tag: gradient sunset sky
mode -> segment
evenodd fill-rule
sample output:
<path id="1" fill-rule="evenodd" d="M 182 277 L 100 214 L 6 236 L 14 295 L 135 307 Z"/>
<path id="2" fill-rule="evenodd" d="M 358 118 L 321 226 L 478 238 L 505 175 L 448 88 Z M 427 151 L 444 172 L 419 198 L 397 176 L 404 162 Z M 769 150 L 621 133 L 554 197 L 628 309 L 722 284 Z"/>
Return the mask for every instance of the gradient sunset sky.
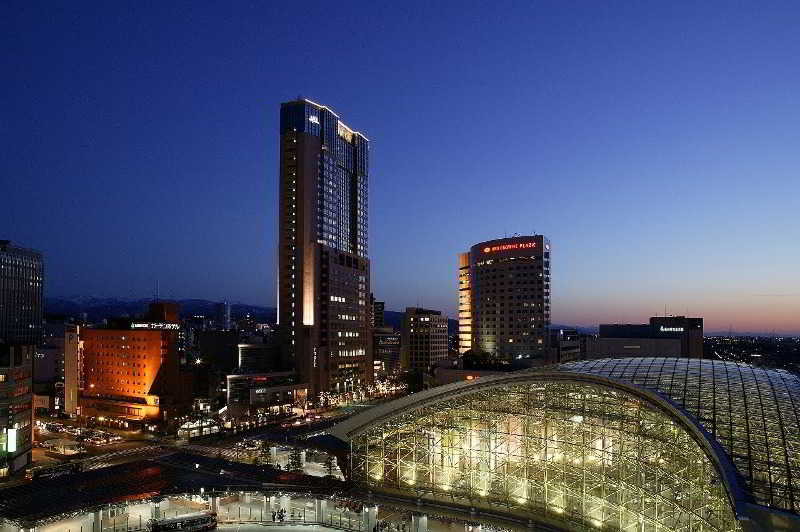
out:
<path id="1" fill-rule="evenodd" d="M 371 139 L 370 228 L 373 292 L 394 311 L 418 304 L 456 314 L 457 254 L 477 242 L 514 233 L 544 233 L 553 244 L 553 322 L 588 326 L 603 322 L 640 322 L 664 312 L 705 316 L 707 330 L 800 332 L 800 2 L 555 2 L 285 3 L 271 2 L 4 2 L 0 19 L 0 55 L 4 82 L 0 86 L 0 237 L 45 252 L 48 296 L 149 297 L 158 278 L 162 295 L 275 305 L 279 103 L 301 95 L 331 107 L 351 126 Z"/>

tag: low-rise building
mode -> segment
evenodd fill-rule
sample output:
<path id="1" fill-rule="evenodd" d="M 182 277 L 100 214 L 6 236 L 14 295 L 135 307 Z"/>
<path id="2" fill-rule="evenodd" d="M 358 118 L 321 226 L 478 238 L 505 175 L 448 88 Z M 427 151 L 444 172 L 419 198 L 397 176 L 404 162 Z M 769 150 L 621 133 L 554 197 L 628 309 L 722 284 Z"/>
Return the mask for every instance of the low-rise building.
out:
<path id="1" fill-rule="evenodd" d="M 703 318 L 689 318 L 682 316 L 652 317 L 648 324 L 600 324 L 595 354 L 593 356 L 599 358 L 609 358 L 633 356 L 651 356 L 697 358 L 703 358 Z"/>
<path id="2" fill-rule="evenodd" d="M 550 358 L 549 362 L 554 363 L 568 362 L 581 359 L 581 336 L 576 329 L 551 329 L 549 342 L 550 352 Z"/>
<path id="3" fill-rule="evenodd" d="M 271 373 L 257 373 L 233 375 L 227 375 L 227 413 L 230 417 L 238 418 L 260 414 L 278 415 L 291 412 L 294 407 L 304 408 L 307 399 L 308 385 L 300 382 L 296 372 L 275 372 Z"/>

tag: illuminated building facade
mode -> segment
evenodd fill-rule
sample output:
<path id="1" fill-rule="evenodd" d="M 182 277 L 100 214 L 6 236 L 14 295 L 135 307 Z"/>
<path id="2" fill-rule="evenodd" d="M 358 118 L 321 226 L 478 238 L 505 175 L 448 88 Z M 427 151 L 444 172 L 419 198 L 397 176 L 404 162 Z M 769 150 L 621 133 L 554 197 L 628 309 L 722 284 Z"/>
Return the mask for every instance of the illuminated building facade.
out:
<path id="1" fill-rule="evenodd" d="M 350 478 L 359 487 L 380 494 L 481 513 L 503 514 L 558 530 L 691 531 L 721 531 L 800 530 L 800 462 L 796 451 L 800 442 L 800 379 L 791 373 L 728 362 L 679 358 L 630 358 L 577 362 L 444 385 L 382 405 L 336 425 L 330 433 L 350 445 Z"/>
<path id="2" fill-rule="evenodd" d="M 80 326 L 67 324 L 65 328 L 64 361 L 64 412 L 71 415 L 78 413 L 78 407 L 80 384 L 80 378 L 82 367 L 83 344 L 80 340 Z"/>
<path id="3" fill-rule="evenodd" d="M 470 252 L 459 253 L 458 288 L 458 349 L 459 353 L 463 353 L 471 349 L 472 343 L 472 309 L 471 294 L 470 271 Z"/>
<path id="4" fill-rule="evenodd" d="M 290 358 L 314 397 L 322 392 L 348 392 L 373 381 L 373 368 L 371 348 L 371 311 L 369 307 L 370 269 L 367 244 L 368 194 L 368 138 L 350 128 L 330 109 L 307 100 L 299 99 L 281 105 L 280 128 L 280 188 L 279 227 L 278 320 L 290 332 Z"/>
<path id="5" fill-rule="evenodd" d="M 447 358 L 448 354 L 448 318 L 439 311 L 413 307 L 406 308 L 402 333 L 400 350 L 401 354 L 400 363 L 402 369 L 425 371 L 438 362 Z"/>
<path id="6" fill-rule="evenodd" d="M 540 234 L 492 240 L 474 245 L 469 252 L 459 254 L 459 351 L 464 352 L 469 349 L 484 351 L 504 360 L 527 359 L 543 362 L 548 359 L 548 329 L 550 324 L 551 278 L 551 252 L 549 240 Z"/>
<path id="7" fill-rule="evenodd" d="M 0 240 L 0 478 L 21 470 L 31 462 L 33 397 L 32 367 L 36 349 L 42 338 L 43 262 L 40 252 L 15 246 L 6 240 Z"/>
<path id="8" fill-rule="evenodd" d="M 82 354 L 82 389 L 79 401 L 80 415 L 127 427 L 134 427 L 142 424 L 168 421 L 184 412 L 191 404 L 191 375 L 181 367 L 179 348 L 179 329 L 177 305 L 164 303 L 152 304 L 148 321 L 123 322 L 104 328 L 81 328 Z"/>

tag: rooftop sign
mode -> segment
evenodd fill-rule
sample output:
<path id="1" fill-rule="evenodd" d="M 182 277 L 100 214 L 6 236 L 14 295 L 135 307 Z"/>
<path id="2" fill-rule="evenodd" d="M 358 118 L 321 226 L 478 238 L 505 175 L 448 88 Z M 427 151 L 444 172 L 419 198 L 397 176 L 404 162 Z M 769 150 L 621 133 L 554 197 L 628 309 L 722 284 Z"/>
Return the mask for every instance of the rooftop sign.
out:
<path id="1" fill-rule="evenodd" d="M 154 322 L 138 322 L 130 324 L 132 329 L 159 330 L 176 330 L 180 329 L 180 324 L 176 323 Z"/>
<path id="2" fill-rule="evenodd" d="M 483 253 L 491 253 L 495 252 L 512 250 L 523 249 L 532 249 L 536 247 L 536 242 L 523 242 L 521 243 L 517 243 L 505 244 L 494 246 L 488 246 L 483 248 Z"/>

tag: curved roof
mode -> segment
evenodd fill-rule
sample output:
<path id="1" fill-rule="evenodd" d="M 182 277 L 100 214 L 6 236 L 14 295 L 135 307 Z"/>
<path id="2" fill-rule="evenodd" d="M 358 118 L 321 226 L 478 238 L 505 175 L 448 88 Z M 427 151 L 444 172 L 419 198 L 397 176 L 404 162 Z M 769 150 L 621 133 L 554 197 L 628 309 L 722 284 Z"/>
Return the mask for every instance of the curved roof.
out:
<path id="1" fill-rule="evenodd" d="M 381 421 L 430 401 L 468 393 L 479 387 L 495 387 L 536 378 L 587 380 L 622 388 L 647 398 L 679 419 L 692 430 L 719 467 L 735 506 L 750 498 L 758 504 L 800 514 L 800 417 L 796 408 L 800 405 L 800 379 L 787 371 L 758 368 L 746 364 L 709 360 L 669 358 L 624 358 L 583 361 L 454 383 L 434 388 L 378 406 L 332 427 L 332 434 L 346 441 Z"/>
<path id="2" fill-rule="evenodd" d="M 601 376 L 626 382 L 664 395 L 693 417 L 724 449 L 755 502 L 800 514 L 800 378 L 784 370 L 766 369 L 740 363 L 711 360 L 676 358 L 622 358 L 573 362 L 560 365 L 559 370 Z"/>

